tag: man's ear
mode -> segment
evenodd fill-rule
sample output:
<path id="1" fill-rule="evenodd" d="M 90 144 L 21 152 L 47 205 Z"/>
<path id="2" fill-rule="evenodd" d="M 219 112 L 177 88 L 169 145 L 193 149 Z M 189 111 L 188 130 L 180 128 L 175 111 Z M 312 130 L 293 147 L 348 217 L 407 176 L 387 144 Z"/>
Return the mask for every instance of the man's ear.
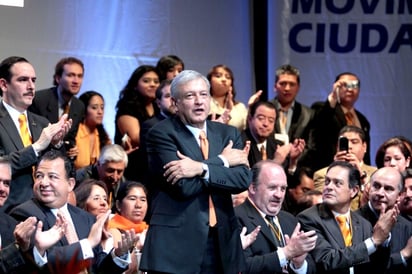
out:
<path id="1" fill-rule="evenodd" d="M 0 88 L 2 92 L 3 93 L 7 88 L 7 82 L 4 78 L 0 78 Z"/>
<path id="2" fill-rule="evenodd" d="M 74 188 L 76 183 L 75 179 L 72 177 L 70 177 L 68 181 L 69 187 L 69 191 L 73 191 Z"/>

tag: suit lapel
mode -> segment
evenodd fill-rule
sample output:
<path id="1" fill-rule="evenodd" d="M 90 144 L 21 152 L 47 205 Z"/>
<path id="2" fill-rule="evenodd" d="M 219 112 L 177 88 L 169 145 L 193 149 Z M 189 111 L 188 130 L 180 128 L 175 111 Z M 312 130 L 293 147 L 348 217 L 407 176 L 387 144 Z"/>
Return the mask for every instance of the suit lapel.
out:
<path id="1" fill-rule="evenodd" d="M 1 101 L 0 108 L 0 124 L 7 130 L 5 131 L 9 136 L 11 141 L 12 141 L 16 148 L 16 150 L 20 150 L 20 149 L 24 148 L 24 146 L 22 142 L 21 137 L 12 119 L 2 102 Z"/>
<path id="2" fill-rule="evenodd" d="M 179 122 L 173 124 L 177 125 L 176 127 L 176 131 L 180 132 L 179 137 L 179 143 L 181 144 L 185 144 L 185 151 L 190 151 L 190 155 L 186 155 L 193 159 L 193 160 L 198 161 L 203 160 L 202 152 L 201 152 L 199 144 L 192 133 L 191 133 L 181 121 L 178 117 L 173 118 Z M 209 141 L 209 155 L 214 155 L 210 153 L 210 147 L 214 144 L 210 144 L 209 135 L 207 137 Z"/>
<path id="3" fill-rule="evenodd" d="M 29 124 L 30 131 L 32 135 L 32 138 L 33 142 L 34 142 L 39 139 L 40 136 L 43 129 L 41 125 L 37 122 L 35 118 L 31 112 L 27 112 Z"/>
<path id="4" fill-rule="evenodd" d="M 319 208 L 321 218 L 322 218 L 325 224 L 325 229 L 328 231 L 332 238 L 334 238 L 337 244 L 341 247 L 345 247 L 345 243 L 340 229 L 338 224 L 334 217 L 334 216 L 330 210 L 326 209 L 326 208 L 322 203 Z"/>

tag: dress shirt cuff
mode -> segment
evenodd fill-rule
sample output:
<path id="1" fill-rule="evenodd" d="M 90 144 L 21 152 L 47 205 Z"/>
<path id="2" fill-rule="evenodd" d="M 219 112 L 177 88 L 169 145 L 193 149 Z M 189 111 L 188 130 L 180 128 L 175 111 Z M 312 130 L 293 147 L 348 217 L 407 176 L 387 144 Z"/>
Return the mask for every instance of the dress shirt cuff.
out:
<path id="1" fill-rule="evenodd" d="M 403 256 L 401 252 L 400 253 L 400 257 L 402 261 L 402 263 L 405 267 L 406 266 L 408 265 L 406 260 Z"/>
<path id="2" fill-rule="evenodd" d="M 112 257 L 115 264 L 121 268 L 125 268 L 126 269 L 131 262 L 131 257 L 130 252 L 128 252 L 120 256 L 119 257 L 115 255 L 114 249 L 112 249 L 111 253 L 110 253 Z"/>
<path id="3" fill-rule="evenodd" d="M 41 255 L 35 246 L 34 245 L 33 251 L 33 255 L 35 262 L 37 266 L 41 267 L 47 263 L 48 261 L 47 256 L 47 252 L 45 252 L 44 256 L 41 256 Z"/>
<path id="4" fill-rule="evenodd" d="M 222 155 L 218 155 L 218 156 L 222 161 L 225 167 L 229 168 L 230 167 L 228 162 L 226 158 Z"/>
<path id="5" fill-rule="evenodd" d="M 377 247 L 373 241 L 371 236 L 370 238 L 366 239 L 364 242 L 366 246 L 368 253 L 368 255 L 370 255 L 374 253 L 377 249 Z"/>
<path id="6" fill-rule="evenodd" d="M 278 248 L 276 252 L 278 256 L 281 268 L 284 268 L 282 267 L 287 266 L 288 262 L 288 261 L 283 250 L 283 248 Z"/>
<path id="7" fill-rule="evenodd" d="M 306 274 L 307 272 L 308 265 L 306 259 L 300 268 L 295 268 L 295 267 L 291 261 L 290 264 L 289 264 L 292 270 L 297 274 Z"/>
<path id="8" fill-rule="evenodd" d="M 85 260 L 91 258 L 95 257 L 94 256 L 93 250 L 88 239 L 83 239 L 79 241 L 81 248 L 82 253 L 83 255 L 83 259 Z"/>

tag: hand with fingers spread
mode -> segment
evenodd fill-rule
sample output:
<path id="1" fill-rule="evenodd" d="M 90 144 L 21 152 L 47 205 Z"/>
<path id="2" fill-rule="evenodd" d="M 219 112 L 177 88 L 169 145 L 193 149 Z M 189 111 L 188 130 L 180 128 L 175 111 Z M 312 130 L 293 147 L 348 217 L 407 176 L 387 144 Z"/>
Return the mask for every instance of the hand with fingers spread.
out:
<path id="1" fill-rule="evenodd" d="M 30 242 L 32 235 L 36 229 L 36 224 L 37 220 L 36 217 L 30 217 L 25 220 L 25 221 L 18 224 L 15 229 L 13 233 L 17 243 L 23 252 L 28 250 L 30 246 Z"/>
<path id="2" fill-rule="evenodd" d="M 117 246 L 114 251 L 115 255 L 119 257 L 123 256 L 124 255 L 133 249 L 136 243 L 139 239 L 139 236 L 135 233 L 134 229 L 130 229 L 132 230 L 128 230 L 121 234 L 121 240 L 117 242 Z"/>
<path id="3" fill-rule="evenodd" d="M 295 228 L 291 236 L 285 235 L 285 240 L 286 244 L 283 250 L 285 254 L 286 258 L 290 260 L 296 257 L 299 257 L 306 254 L 315 248 L 317 237 L 316 232 L 313 230 L 305 232 L 300 230 L 300 223 L 298 223 Z M 299 259 L 298 261 L 295 263 L 298 263 Z"/>
<path id="4" fill-rule="evenodd" d="M 59 241 L 63 236 L 65 232 L 67 226 L 67 222 L 62 215 L 58 212 L 55 225 L 46 231 L 42 231 L 43 225 L 42 221 L 37 222 L 37 226 L 34 239 L 34 243 L 39 253 L 43 256 L 47 249 L 49 248 Z"/>
<path id="5" fill-rule="evenodd" d="M 233 146 L 233 141 L 229 141 L 229 143 L 224 149 L 221 153 L 221 154 L 228 162 L 230 167 L 241 165 L 245 165 L 249 166 L 248 157 L 248 150 L 250 149 L 250 145 L 249 143 L 249 147 L 245 146 L 245 149 L 241 150 L 242 149 L 234 149 Z"/>
<path id="6" fill-rule="evenodd" d="M 87 238 L 90 243 L 91 246 L 94 247 L 100 244 L 102 237 L 105 224 L 109 217 L 111 213 L 111 209 L 106 212 L 98 215 L 96 221 L 91 228 L 88 238 Z"/>
<path id="7" fill-rule="evenodd" d="M 243 227 L 241 232 L 240 234 L 242 246 L 242 249 L 246 249 L 247 248 L 252 244 L 254 243 L 261 229 L 261 226 L 257 226 L 253 231 L 246 235 L 247 229 L 246 227 Z"/>

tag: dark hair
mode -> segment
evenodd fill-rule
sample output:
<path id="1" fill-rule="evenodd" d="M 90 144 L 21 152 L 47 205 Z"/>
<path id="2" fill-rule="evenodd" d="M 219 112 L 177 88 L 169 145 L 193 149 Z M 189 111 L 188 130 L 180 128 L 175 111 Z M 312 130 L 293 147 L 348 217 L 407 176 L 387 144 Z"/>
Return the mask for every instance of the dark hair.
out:
<path id="1" fill-rule="evenodd" d="M 172 81 L 173 80 L 167 79 L 166 79 L 162 81 L 159 86 L 156 90 L 156 91 L 155 95 L 157 100 L 161 100 L 161 99 L 163 95 L 163 88 L 167 86 L 170 86 Z"/>
<path id="2" fill-rule="evenodd" d="M 63 59 L 59 60 L 55 67 L 55 72 L 53 78 L 53 85 L 56 86 L 58 85 L 56 78 L 57 76 L 61 77 L 63 73 L 64 69 L 64 66 L 67 64 L 77 64 L 81 66 L 84 74 L 84 66 L 83 62 L 79 59 L 74 57 L 68 57 L 64 58 L 61 58 Z"/>
<path id="3" fill-rule="evenodd" d="M 207 75 L 207 79 L 211 82 L 211 77 L 212 79 L 213 74 L 215 74 L 217 69 L 220 68 L 221 68 L 227 71 L 229 74 L 231 78 L 232 84 L 232 100 L 234 104 L 237 104 L 239 102 L 235 100 L 236 95 L 236 91 L 234 83 L 235 81 L 234 75 L 232 71 L 228 66 L 221 64 L 220 64 L 213 67 L 212 68 L 208 73 Z M 213 93 L 212 84 L 211 86 L 210 93 L 213 98 Z"/>
<path id="4" fill-rule="evenodd" d="M 168 55 L 160 58 L 157 63 L 156 68 L 157 72 L 159 76 L 159 80 L 162 81 L 166 79 L 167 73 L 170 69 L 177 65 L 181 64 L 182 66 L 183 71 L 184 69 L 184 62 L 178 56 L 174 55 Z"/>
<path id="5" fill-rule="evenodd" d="M 332 168 L 337 166 L 342 167 L 347 169 L 348 171 L 349 177 L 348 175 L 349 187 L 351 189 L 357 186 L 360 186 L 360 173 L 358 169 L 348 162 L 344 161 L 334 161 L 328 166 L 327 171 L 327 172 Z"/>
<path id="6" fill-rule="evenodd" d="M 305 175 L 310 178 L 313 178 L 313 172 L 310 168 L 306 167 L 298 167 L 295 171 L 293 175 L 288 182 L 288 187 L 289 189 L 293 189 L 300 185 L 302 178 Z"/>
<path id="7" fill-rule="evenodd" d="M 258 107 L 263 106 L 267 107 L 276 111 L 276 108 L 274 104 L 268 101 L 258 101 L 249 106 L 249 117 L 253 117 L 255 114 Z"/>
<path id="8" fill-rule="evenodd" d="M 376 154 L 375 161 L 377 167 L 379 168 L 384 167 L 384 159 L 386 151 L 389 147 L 395 146 L 398 147 L 406 159 L 409 157 L 410 159 L 411 157 L 411 152 L 406 142 L 396 137 L 392 137 L 384 142 L 378 149 Z"/>
<path id="9" fill-rule="evenodd" d="M 292 75 L 296 76 L 297 82 L 299 85 L 300 83 L 300 71 L 295 67 L 289 64 L 285 64 L 276 69 L 275 76 L 275 83 L 278 82 L 280 75 L 289 74 L 287 75 Z"/>
<path id="10" fill-rule="evenodd" d="M 412 178 L 412 169 L 410 168 L 406 168 L 408 169 L 404 169 L 406 170 L 402 172 L 403 180 L 405 181 L 407 179 Z"/>
<path id="11" fill-rule="evenodd" d="M 137 188 L 142 188 L 147 197 L 148 196 L 148 192 L 147 189 L 142 183 L 134 181 L 123 181 L 125 182 L 121 182 L 118 190 L 115 197 L 115 205 L 118 200 L 120 204 L 127 195 L 128 195 L 131 190 L 132 189 L 136 187 Z"/>
<path id="12" fill-rule="evenodd" d="M 76 178 L 75 171 L 73 164 L 73 162 L 65 155 L 59 151 L 53 149 L 46 152 L 46 153 L 42 155 L 36 166 L 36 170 L 41 162 L 46 161 L 53 161 L 57 159 L 62 159 L 64 162 L 65 174 L 66 179 L 72 178 Z"/>
<path id="13" fill-rule="evenodd" d="M 104 189 L 104 190 L 107 196 L 108 192 L 106 184 L 103 181 L 94 179 L 86 179 L 77 187 L 74 190 L 75 195 L 76 197 L 77 207 L 81 208 L 85 210 L 86 210 L 86 202 L 90 195 L 92 190 L 92 187 L 96 185 Z"/>
<path id="14" fill-rule="evenodd" d="M 317 196 L 322 196 L 322 192 L 314 189 L 315 190 L 310 190 L 303 193 L 302 197 L 299 199 L 298 199 L 296 207 L 297 207 L 297 211 L 298 213 L 314 205 L 314 197 Z"/>
<path id="15" fill-rule="evenodd" d="M 0 64 L 0 78 L 2 78 L 6 80 L 9 83 L 12 77 L 12 75 L 10 69 L 14 64 L 22 62 L 29 63 L 28 60 L 23 57 L 16 56 L 12 56 L 3 60 Z"/>
<path id="16" fill-rule="evenodd" d="M 339 80 L 342 76 L 347 75 L 353 76 L 356 77 L 360 88 L 360 83 L 361 85 L 359 77 L 355 74 L 351 72 L 344 72 L 339 74 L 338 74 L 335 79 L 335 82 Z"/>
<path id="17" fill-rule="evenodd" d="M 155 72 L 157 76 L 158 75 L 157 71 L 155 67 L 150 65 L 141 65 L 133 71 L 125 87 L 121 91 L 119 95 L 119 99 L 116 105 L 116 110 L 127 106 L 132 105 L 134 109 L 136 109 L 138 116 L 143 118 L 143 121 L 151 117 L 147 113 L 145 105 L 147 100 L 141 93 L 140 91 L 136 91 L 136 87 L 139 81 L 145 73 L 151 72 Z M 155 110 L 155 114 L 157 113 L 158 109 L 156 104 L 153 104 Z"/>
<path id="18" fill-rule="evenodd" d="M 99 96 L 103 101 L 104 103 L 104 97 L 99 93 L 95 91 L 85 91 L 79 98 L 80 101 L 82 101 L 85 107 L 85 111 L 83 119 L 85 119 L 87 115 L 87 107 L 89 106 L 91 99 L 95 96 Z M 98 131 L 100 144 L 100 150 L 107 144 L 110 142 L 110 138 L 106 130 L 105 129 L 103 124 L 100 124 L 96 126 L 96 127 Z"/>
<path id="19" fill-rule="evenodd" d="M 343 135 L 343 134 L 348 132 L 357 133 L 359 136 L 362 142 L 362 143 L 366 142 L 366 136 L 364 131 L 360 128 L 356 126 L 351 125 L 347 125 L 342 128 L 339 133 L 339 136 Z"/>

